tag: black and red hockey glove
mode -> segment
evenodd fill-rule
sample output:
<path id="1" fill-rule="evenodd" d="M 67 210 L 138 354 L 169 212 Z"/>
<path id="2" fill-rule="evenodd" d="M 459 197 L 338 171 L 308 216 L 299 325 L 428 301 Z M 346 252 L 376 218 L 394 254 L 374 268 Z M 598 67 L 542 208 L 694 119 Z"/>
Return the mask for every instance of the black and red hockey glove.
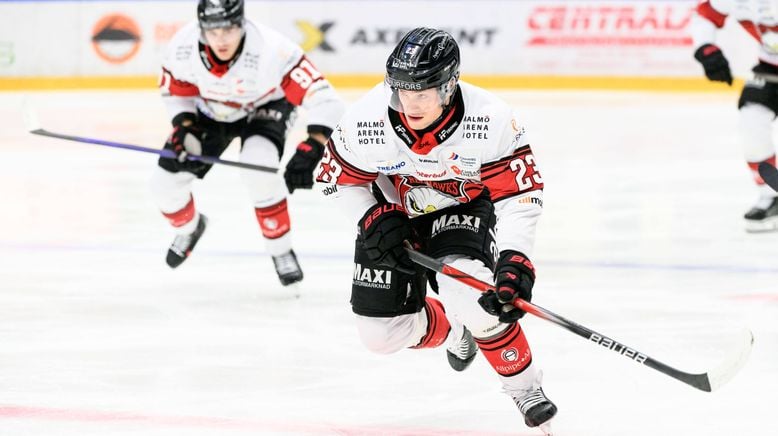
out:
<path id="1" fill-rule="evenodd" d="M 309 137 L 298 145 L 294 154 L 287 164 L 284 177 L 289 192 L 293 193 L 295 189 L 311 189 L 313 186 L 313 172 L 324 153 L 324 146 L 316 140 Z"/>
<path id="2" fill-rule="evenodd" d="M 535 279 L 535 272 L 534 267 L 530 260 L 520 252 L 513 250 L 506 250 L 501 253 L 495 269 L 495 291 L 488 291 L 481 296 L 478 301 L 484 310 L 493 315 L 499 317 L 499 321 L 505 323 L 512 323 L 524 316 L 525 312 L 514 306 L 513 303 L 517 298 L 530 302 L 532 297 L 532 290 Z"/>
<path id="3" fill-rule="evenodd" d="M 177 171 L 185 171 L 196 172 L 208 165 L 200 161 L 187 160 L 189 154 L 202 155 L 202 145 L 203 133 L 196 123 L 196 115 L 191 113 L 183 113 L 176 116 L 172 122 L 173 126 L 173 130 L 165 143 L 164 148 L 172 151 L 176 154 L 176 158 L 162 158 L 168 160 L 168 166 Z"/>
<path id="4" fill-rule="evenodd" d="M 401 206 L 396 204 L 377 204 L 369 209 L 359 221 L 359 233 L 368 257 L 377 264 L 409 274 L 415 274 L 414 264 L 405 250 L 404 241 L 412 239 L 412 230 L 409 217 Z"/>
<path id="5" fill-rule="evenodd" d="M 711 44 L 703 44 L 694 52 L 694 58 L 702 64 L 706 77 L 712 81 L 716 81 L 725 82 L 732 86 L 733 79 L 729 65 L 727 60 L 718 46 Z"/>

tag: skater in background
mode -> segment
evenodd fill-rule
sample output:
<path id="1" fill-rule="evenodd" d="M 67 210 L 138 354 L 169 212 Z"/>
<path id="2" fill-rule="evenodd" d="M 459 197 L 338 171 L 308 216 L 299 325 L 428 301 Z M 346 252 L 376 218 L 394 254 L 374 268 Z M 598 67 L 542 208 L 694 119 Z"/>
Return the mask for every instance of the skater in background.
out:
<path id="1" fill-rule="evenodd" d="M 542 207 L 542 182 L 522 121 L 507 104 L 489 92 L 459 80 L 460 51 L 455 40 L 446 32 L 429 28 L 416 28 L 404 36 L 386 61 L 386 80 L 351 106 L 331 137 L 316 177 L 338 209 L 348 212 L 358 230 L 351 300 L 361 340 L 370 351 L 386 353 L 445 345 L 452 368 L 465 370 L 480 349 L 529 427 L 546 426 L 558 409 L 543 393 L 539 366 L 534 360 L 524 332 L 517 320 L 525 314 L 511 304 L 518 298 L 530 301 L 536 272 L 531 260 L 536 226 Z M 496 284 L 497 292 L 481 294 L 448 276 L 429 274 L 413 264 L 404 248 L 406 242 L 468 274 Z M 427 296 L 427 280 L 437 297 Z"/>
<path id="2" fill-rule="evenodd" d="M 235 137 L 241 142 L 240 162 L 278 168 L 284 149 L 284 144 L 298 105 L 307 109 L 307 139 L 300 143 L 283 171 L 284 181 L 275 174 L 243 169 L 242 174 L 259 227 L 281 283 L 286 286 L 302 280 L 303 274 L 292 246 L 291 234 L 292 226 L 287 208 L 287 194 L 297 189 L 310 189 L 313 184 L 313 171 L 322 155 L 324 146 L 344 108 L 342 101 L 328 82 L 297 45 L 275 31 L 244 18 L 244 0 L 200 0 L 197 9 L 198 20 L 180 29 L 172 40 L 163 62 L 160 88 L 172 122 L 172 131 L 164 147 L 177 153 L 178 159 L 160 158 L 151 184 L 157 204 L 176 234 L 167 254 L 167 264 L 174 269 L 188 258 L 207 226 L 207 217 L 197 210 L 191 191 L 192 181 L 205 178 L 212 165 L 185 159 L 188 153 L 219 157 Z"/>
<path id="3" fill-rule="evenodd" d="M 757 171 L 759 163 L 766 162 L 775 167 L 776 161 L 775 148 L 772 137 L 772 125 L 778 113 L 778 2 L 773 0 L 701 0 L 691 26 L 695 49 L 694 58 L 702 64 L 707 79 L 732 84 L 733 78 L 728 61 L 715 40 L 716 32 L 723 27 L 728 16 L 737 20 L 743 27 L 760 45 L 759 61 L 753 68 L 754 78 L 746 82 L 739 100 L 739 137 L 745 159 L 752 172 L 758 195 L 756 203 L 744 215 L 745 229 L 750 232 L 778 231 L 778 194 L 765 184 Z"/>

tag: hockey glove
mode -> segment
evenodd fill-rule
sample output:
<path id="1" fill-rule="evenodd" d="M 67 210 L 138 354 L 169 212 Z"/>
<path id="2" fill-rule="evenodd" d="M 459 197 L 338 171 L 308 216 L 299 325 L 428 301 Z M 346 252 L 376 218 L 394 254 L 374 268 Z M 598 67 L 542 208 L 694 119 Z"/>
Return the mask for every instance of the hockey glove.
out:
<path id="1" fill-rule="evenodd" d="M 189 154 L 202 155 L 202 146 L 203 132 L 196 124 L 196 115 L 189 113 L 183 113 L 176 116 L 173 120 L 174 129 L 166 141 L 164 148 L 173 151 L 176 155 L 174 159 L 169 159 L 171 166 L 179 171 L 183 171 L 196 172 L 208 165 L 200 161 L 186 160 Z"/>
<path id="2" fill-rule="evenodd" d="M 708 79 L 712 81 L 716 81 L 725 82 L 732 86 L 733 79 L 728 62 L 718 46 L 711 44 L 704 44 L 695 51 L 694 55 L 695 59 L 701 63 L 704 69 L 705 74 Z"/>
<path id="3" fill-rule="evenodd" d="M 313 172 L 324 153 L 324 146 L 316 140 L 309 137 L 298 145 L 294 154 L 287 164 L 284 178 L 289 192 L 293 193 L 295 189 L 311 189 L 313 186 Z"/>
<path id="4" fill-rule="evenodd" d="M 415 274 L 414 266 L 404 247 L 404 241 L 412 239 L 412 230 L 408 216 L 400 205 L 394 204 L 377 204 L 369 209 L 359 221 L 359 230 L 368 258 L 380 265 L 409 274 Z"/>
<path id="5" fill-rule="evenodd" d="M 505 323 L 512 323 L 524 316 L 525 312 L 514 306 L 513 302 L 517 299 L 531 301 L 535 275 L 534 267 L 528 258 L 518 251 L 512 250 L 507 250 L 502 252 L 495 268 L 495 291 L 488 291 L 481 296 L 478 301 L 484 310 L 493 315 L 499 317 L 499 321 Z"/>

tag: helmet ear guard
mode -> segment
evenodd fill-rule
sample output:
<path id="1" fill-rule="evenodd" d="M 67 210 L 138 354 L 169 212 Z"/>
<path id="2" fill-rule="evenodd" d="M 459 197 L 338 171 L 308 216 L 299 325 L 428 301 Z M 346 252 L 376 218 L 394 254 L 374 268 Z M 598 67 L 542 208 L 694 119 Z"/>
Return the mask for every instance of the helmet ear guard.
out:
<path id="1" fill-rule="evenodd" d="M 457 88 L 459 77 L 459 70 L 446 82 L 438 87 L 438 94 L 441 101 L 441 105 L 445 108 L 449 106 L 452 102 L 453 96 Z"/>

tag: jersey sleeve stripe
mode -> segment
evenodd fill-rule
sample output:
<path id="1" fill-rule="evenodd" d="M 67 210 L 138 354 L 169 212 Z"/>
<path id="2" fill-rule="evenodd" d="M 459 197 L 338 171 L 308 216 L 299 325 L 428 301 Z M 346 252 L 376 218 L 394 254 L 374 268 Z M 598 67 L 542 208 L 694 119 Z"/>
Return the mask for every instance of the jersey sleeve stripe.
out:
<path id="1" fill-rule="evenodd" d="M 509 156 L 496 161 L 484 164 L 481 168 L 481 179 L 484 180 L 499 175 L 510 161 L 530 151 L 530 147 L 528 144 L 517 149 Z"/>
<path id="2" fill-rule="evenodd" d="M 163 67 L 163 72 L 159 87 L 168 91 L 171 96 L 186 97 L 192 97 L 199 96 L 200 94 L 199 88 L 194 84 L 184 81 L 176 79 L 170 71 Z"/>
<path id="3" fill-rule="evenodd" d="M 358 168 L 351 164 L 339 154 L 334 144 L 330 143 L 329 148 L 333 155 L 333 157 L 342 167 L 349 175 L 351 177 L 365 180 L 366 182 L 370 182 L 376 179 L 378 174 L 374 172 L 370 172 L 362 170 Z"/>
<path id="4" fill-rule="evenodd" d="M 712 7 L 709 0 L 706 0 L 699 3 L 697 10 L 698 14 L 713 23 L 717 28 L 721 28 L 724 26 L 725 22 L 727 16 L 719 12 Z"/>

